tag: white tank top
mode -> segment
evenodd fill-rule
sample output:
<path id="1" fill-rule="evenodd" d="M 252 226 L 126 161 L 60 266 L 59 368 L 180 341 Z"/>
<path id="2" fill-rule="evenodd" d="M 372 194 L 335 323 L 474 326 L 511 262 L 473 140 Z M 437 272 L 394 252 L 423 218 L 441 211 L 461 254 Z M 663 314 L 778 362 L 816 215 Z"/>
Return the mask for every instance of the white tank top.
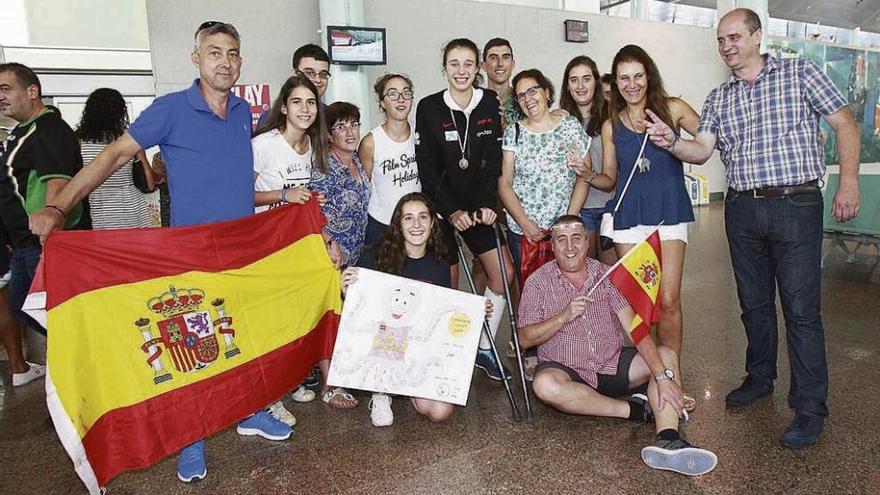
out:
<path id="1" fill-rule="evenodd" d="M 381 125 L 371 131 L 374 142 L 373 167 L 371 180 L 372 192 L 368 207 L 368 212 L 371 217 L 388 226 L 390 222 L 393 211 L 401 197 L 409 193 L 421 191 L 421 185 L 418 174 L 412 124 L 410 128 L 410 134 L 405 142 L 397 142 L 388 137 Z"/>

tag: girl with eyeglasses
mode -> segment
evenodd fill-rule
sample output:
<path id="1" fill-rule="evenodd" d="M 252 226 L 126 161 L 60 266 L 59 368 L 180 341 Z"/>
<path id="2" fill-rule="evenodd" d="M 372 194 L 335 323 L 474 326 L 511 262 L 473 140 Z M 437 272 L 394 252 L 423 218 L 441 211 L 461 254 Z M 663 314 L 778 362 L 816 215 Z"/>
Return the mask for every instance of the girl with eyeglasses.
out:
<path id="1" fill-rule="evenodd" d="M 503 152 L 502 175 L 499 181 L 499 193 L 508 215 L 510 247 L 517 267 L 521 267 L 521 245 L 523 236 L 536 243 L 546 237 L 548 229 L 556 218 L 565 214 L 579 214 L 588 192 L 588 184 L 579 180 L 568 166 L 568 155 L 575 154 L 581 159 L 587 152 L 589 141 L 579 121 L 570 115 L 553 115 L 550 111 L 554 96 L 553 84 L 537 69 L 531 69 L 518 73 L 513 79 L 514 95 L 525 117 L 505 130 L 502 147 Z"/>
<path id="2" fill-rule="evenodd" d="M 379 107 L 385 115 L 385 121 L 367 134 L 361 141 L 358 154 L 372 186 L 372 192 L 369 203 L 365 242 L 368 247 L 374 245 L 389 225 L 393 211 L 400 198 L 411 192 L 420 192 L 421 188 L 416 161 L 414 131 L 408 120 L 413 104 L 413 84 L 407 76 L 394 73 L 380 76 L 374 85 Z"/>
<path id="3" fill-rule="evenodd" d="M 501 168 L 501 120 L 496 92 L 475 87 L 478 71 L 479 50 L 471 40 L 460 38 L 448 42 L 443 50 L 442 64 L 448 88 L 424 98 L 419 102 L 416 117 L 416 154 L 422 189 L 445 219 L 450 222 L 486 270 L 488 277 L 487 295 L 498 309 L 505 306 L 504 285 L 512 280 L 513 266 L 507 249 L 503 248 L 501 259 L 506 264 L 507 282 L 503 279 L 493 231 L 496 215 L 498 180 Z M 484 370 L 491 379 L 500 380 L 509 372 L 492 357 L 488 340 L 484 335 L 480 343 L 476 366 Z M 489 325 L 493 334 L 497 331 L 503 311 L 495 311 Z"/>

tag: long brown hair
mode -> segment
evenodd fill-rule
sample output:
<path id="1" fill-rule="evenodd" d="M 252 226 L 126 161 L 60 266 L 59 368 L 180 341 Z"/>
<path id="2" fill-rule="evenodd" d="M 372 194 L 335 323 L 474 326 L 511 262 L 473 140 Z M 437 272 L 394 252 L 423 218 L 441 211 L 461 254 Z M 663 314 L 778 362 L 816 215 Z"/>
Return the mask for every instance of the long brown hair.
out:
<path id="1" fill-rule="evenodd" d="M 591 72 L 594 82 L 593 98 L 589 113 L 590 119 L 586 129 L 586 134 L 596 137 L 601 131 L 601 126 L 607 117 L 608 103 L 605 99 L 601 81 L 601 77 L 596 64 L 591 58 L 582 55 L 573 58 L 567 65 L 564 71 L 560 92 L 560 107 L 580 120 L 580 111 L 570 92 L 568 79 L 572 70 L 579 66 L 586 66 Z"/>
<path id="2" fill-rule="evenodd" d="M 305 75 L 298 73 L 287 79 L 274 102 L 264 123 L 255 130 L 254 137 L 269 131 L 276 129 L 283 133 L 286 129 L 288 116 L 280 111 L 285 105 L 293 90 L 299 87 L 305 87 L 313 94 L 317 102 L 317 113 L 315 121 L 307 128 L 306 133 L 309 137 L 312 150 L 312 165 L 325 173 L 329 168 L 327 161 L 329 139 L 326 128 L 324 114 L 317 88 Z"/>
<path id="3" fill-rule="evenodd" d="M 380 237 L 378 253 L 376 259 L 376 269 L 382 272 L 401 276 L 407 255 L 403 233 L 401 225 L 403 207 L 406 203 L 416 201 L 425 205 L 432 220 L 431 232 L 427 242 L 427 254 L 431 254 L 438 259 L 445 259 L 447 255 L 447 249 L 436 212 L 428 197 L 418 191 L 404 195 L 398 202 L 393 212 L 389 227 Z"/>
<path id="4" fill-rule="evenodd" d="M 646 108 L 651 110 L 664 122 L 671 127 L 676 128 L 672 120 L 669 108 L 669 97 L 665 90 L 658 68 L 649 55 L 639 46 L 630 44 L 625 46 L 618 51 L 613 60 L 612 68 L 611 105 L 612 110 L 611 114 L 612 122 L 616 127 L 620 122 L 619 114 L 625 110 L 626 102 L 623 98 L 617 85 L 618 69 L 619 64 L 626 62 L 636 62 L 642 64 L 646 71 L 648 80 L 646 91 Z"/>

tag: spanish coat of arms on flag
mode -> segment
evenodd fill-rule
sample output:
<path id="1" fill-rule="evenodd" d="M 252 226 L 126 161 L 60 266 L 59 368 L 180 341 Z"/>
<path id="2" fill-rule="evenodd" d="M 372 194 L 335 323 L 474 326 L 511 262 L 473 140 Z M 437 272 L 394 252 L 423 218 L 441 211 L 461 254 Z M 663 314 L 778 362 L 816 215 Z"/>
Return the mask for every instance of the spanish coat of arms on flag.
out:
<path id="1" fill-rule="evenodd" d="M 47 327 L 47 400 L 54 426 L 82 481 L 95 494 L 120 472 L 150 466 L 165 456 L 229 426 L 264 407 L 295 387 L 320 359 L 331 357 L 341 308 L 339 275 L 329 259 L 320 233 L 324 220 L 314 200 L 302 205 L 291 205 L 239 220 L 190 227 L 63 232 L 53 233 L 47 241 L 25 309 Z"/>

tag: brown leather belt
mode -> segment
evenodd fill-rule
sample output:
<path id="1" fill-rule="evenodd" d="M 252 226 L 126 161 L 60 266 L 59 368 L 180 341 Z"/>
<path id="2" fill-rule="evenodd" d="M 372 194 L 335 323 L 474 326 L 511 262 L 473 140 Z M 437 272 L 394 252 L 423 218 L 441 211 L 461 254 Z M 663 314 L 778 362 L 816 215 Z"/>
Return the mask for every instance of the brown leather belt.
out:
<path id="1" fill-rule="evenodd" d="M 819 190 L 819 184 L 817 179 L 809 182 L 798 185 L 790 186 L 770 187 L 758 188 L 750 190 L 737 192 L 738 195 L 746 195 L 755 198 L 766 198 L 781 197 L 793 194 L 808 192 L 813 192 Z"/>

